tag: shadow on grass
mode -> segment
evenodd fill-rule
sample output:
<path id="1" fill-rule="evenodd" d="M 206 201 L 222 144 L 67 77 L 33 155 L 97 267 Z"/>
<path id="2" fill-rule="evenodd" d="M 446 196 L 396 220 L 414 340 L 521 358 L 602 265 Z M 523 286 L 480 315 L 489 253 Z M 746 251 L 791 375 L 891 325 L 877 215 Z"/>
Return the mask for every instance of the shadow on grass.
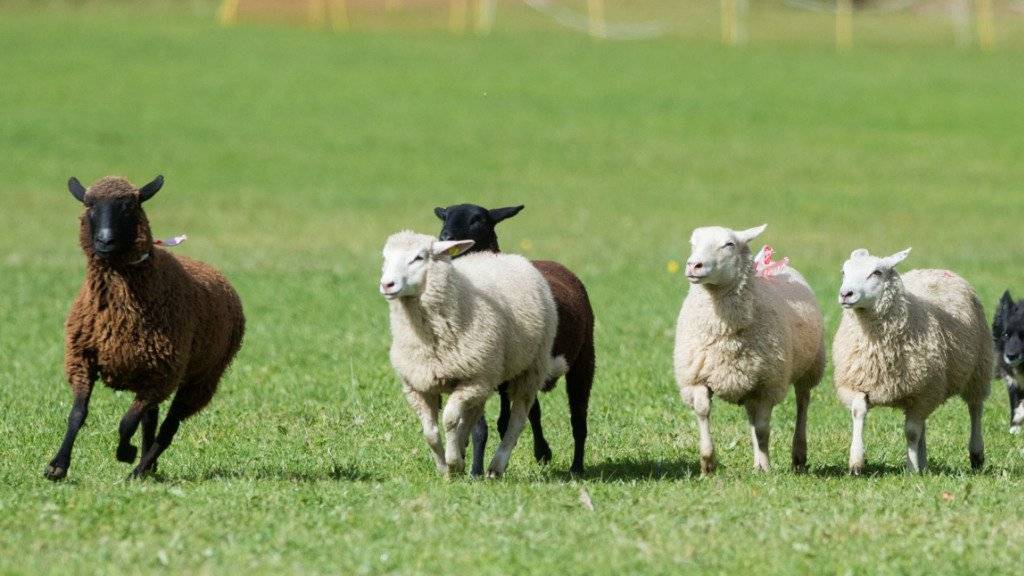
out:
<path id="1" fill-rule="evenodd" d="M 924 476 L 947 476 L 952 477 L 961 476 L 986 477 L 994 477 L 1003 473 L 1004 469 L 992 467 L 986 467 L 979 471 L 971 471 L 969 464 L 965 462 L 963 466 L 957 467 L 951 467 L 945 464 L 930 462 Z M 905 465 L 889 463 L 873 463 L 867 462 L 860 476 L 867 478 L 906 475 L 910 475 Z M 851 477 L 846 466 L 831 465 L 813 467 L 805 474 L 821 478 L 836 478 Z"/>
<path id="2" fill-rule="evenodd" d="M 352 482 L 370 482 L 383 481 L 380 477 L 358 469 L 354 466 L 335 464 L 329 468 L 300 471 L 286 469 L 284 463 L 280 467 L 267 465 L 249 466 L 240 466 L 236 468 L 215 467 L 195 473 L 187 473 L 168 477 L 160 473 L 150 477 L 151 481 L 161 482 L 172 481 L 201 482 L 215 480 L 249 480 L 282 481 L 301 483 L 308 483 L 329 481 Z"/>
<path id="3" fill-rule="evenodd" d="M 655 460 L 633 459 L 624 459 L 599 462 L 587 467 L 581 479 L 591 482 L 617 482 L 635 480 L 687 480 L 700 478 L 700 472 L 698 463 L 679 459 L 663 459 Z M 564 473 L 567 479 L 572 478 L 570 474 Z"/>

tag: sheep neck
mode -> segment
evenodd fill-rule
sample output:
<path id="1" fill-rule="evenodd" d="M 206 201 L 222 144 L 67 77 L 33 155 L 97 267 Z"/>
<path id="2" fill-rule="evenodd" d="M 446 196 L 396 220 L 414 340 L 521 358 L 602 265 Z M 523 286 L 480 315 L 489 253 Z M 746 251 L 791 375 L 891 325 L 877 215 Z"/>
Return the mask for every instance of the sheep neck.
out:
<path id="1" fill-rule="evenodd" d="M 698 285 L 708 296 L 713 304 L 716 317 L 720 319 L 723 324 L 732 330 L 740 329 L 747 326 L 753 322 L 754 312 L 754 305 L 752 291 L 752 282 L 754 275 L 753 260 L 749 259 L 743 271 L 733 283 L 717 285 Z"/>
<path id="2" fill-rule="evenodd" d="M 147 298 L 150 293 L 150 280 L 152 267 L 148 260 L 136 265 L 125 265 L 116 267 L 90 260 L 87 268 L 86 283 L 87 289 L 93 297 L 92 301 L 98 312 L 105 312 L 126 315 L 142 314 Z"/>
<path id="3" fill-rule="evenodd" d="M 909 297 L 899 276 L 895 276 L 886 283 L 881 294 L 872 309 L 853 309 L 853 313 L 864 333 L 870 338 L 885 344 L 894 344 L 907 327 L 909 322 Z"/>
<path id="4" fill-rule="evenodd" d="M 460 333 L 463 324 L 457 296 L 458 288 L 464 280 L 449 261 L 439 260 L 434 262 L 428 273 L 424 290 L 418 297 L 400 299 L 401 308 L 420 341 L 434 351 L 436 357 L 444 343 L 455 341 L 455 336 Z"/>

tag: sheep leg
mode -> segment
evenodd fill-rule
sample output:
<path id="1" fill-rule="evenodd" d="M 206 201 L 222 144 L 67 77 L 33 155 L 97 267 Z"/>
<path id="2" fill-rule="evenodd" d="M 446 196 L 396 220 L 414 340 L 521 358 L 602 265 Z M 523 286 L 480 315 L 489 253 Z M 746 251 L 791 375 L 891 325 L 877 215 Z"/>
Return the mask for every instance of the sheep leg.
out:
<path id="1" fill-rule="evenodd" d="M 442 419 L 445 433 L 445 459 L 450 477 L 463 474 L 465 469 L 465 450 L 467 445 L 470 429 L 480 420 L 487 396 L 479 391 L 484 387 L 465 385 L 457 388 L 450 396 L 444 408 Z"/>
<path id="2" fill-rule="evenodd" d="M 916 473 L 921 472 L 924 467 L 919 453 L 920 443 L 924 430 L 924 419 L 907 413 L 905 420 L 905 437 L 907 445 L 907 468 L 909 472 Z"/>
<path id="3" fill-rule="evenodd" d="M 700 465 L 701 473 L 705 475 L 713 473 L 716 467 L 716 461 L 713 442 L 711 437 L 710 424 L 711 399 L 710 390 L 705 386 L 700 385 L 685 388 L 684 399 L 689 395 L 688 399 L 698 420 Z"/>
<path id="4" fill-rule="evenodd" d="M 539 398 L 537 398 L 530 409 L 528 416 L 533 436 L 534 454 L 536 461 L 541 464 L 547 464 L 552 459 L 552 452 L 548 443 L 544 437 L 541 420 L 541 408 Z"/>
<path id="5" fill-rule="evenodd" d="M 44 477 L 52 481 L 62 480 L 66 475 L 70 465 L 72 449 L 80 429 L 85 422 L 88 414 L 88 407 L 92 390 L 92 381 L 87 387 L 83 387 L 81 392 L 76 393 L 68 420 L 67 429 L 63 441 L 56 454 L 44 471 Z"/>
<path id="6" fill-rule="evenodd" d="M 807 436 L 806 432 L 807 424 L 808 410 L 811 392 L 809 388 L 804 389 L 798 388 L 795 390 L 796 396 L 797 409 L 796 420 L 796 427 L 794 432 L 792 450 L 792 467 L 794 471 L 799 472 L 807 471 Z"/>
<path id="7" fill-rule="evenodd" d="M 766 472 L 770 470 L 769 448 L 770 436 L 770 426 L 772 407 L 764 401 L 747 403 L 746 407 L 751 434 L 754 457 L 753 468 L 757 471 Z"/>
<path id="8" fill-rule="evenodd" d="M 471 476 L 478 477 L 483 475 L 483 463 L 486 445 L 488 438 L 488 426 L 485 412 L 477 422 L 472 431 L 472 455 Z"/>
<path id="9" fill-rule="evenodd" d="M 918 448 L 918 457 L 921 464 L 920 468 L 922 472 L 927 470 L 928 465 L 926 436 L 927 430 L 927 424 L 926 420 L 922 420 L 921 425 L 921 433 Z"/>
<path id="10" fill-rule="evenodd" d="M 508 427 L 510 411 L 510 402 L 506 384 L 499 387 L 499 399 L 500 403 L 499 408 L 499 415 L 496 424 L 499 435 L 499 439 L 504 437 Z"/>
<path id="11" fill-rule="evenodd" d="M 497 478 L 504 474 L 507 468 L 511 453 L 514 448 L 527 420 L 529 407 L 533 404 L 536 398 L 536 392 L 541 382 L 537 381 L 533 386 L 527 383 L 520 383 L 514 395 L 510 392 L 510 405 L 508 427 L 488 468 L 488 477 Z"/>
<path id="12" fill-rule="evenodd" d="M 591 338 L 580 351 L 566 376 L 566 386 L 574 444 L 573 462 L 569 471 L 574 475 L 582 475 L 584 471 L 584 458 L 585 448 L 588 432 L 588 416 L 589 402 L 594 373 L 594 352 Z"/>
<path id="13" fill-rule="evenodd" d="M 116 457 L 118 461 L 125 463 L 134 463 L 139 450 L 131 443 L 132 438 L 136 432 L 143 416 L 149 412 L 149 403 L 136 397 L 124 415 L 119 425 L 119 443 L 116 452 Z"/>
<path id="14" fill-rule="evenodd" d="M 139 463 L 129 476 L 129 480 L 139 478 L 156 470 L 158 459 L 170 445 L 179 428 L 181 422 L 186 415 L 186 407 L 182 401 L 179 393 L 172 402 L 150 449 L 142 457 Z"/>
<path id="15" fill-rule="evenodd" d="M 159 411 L 159 404 L 153 404 L 143 415 L 141 423 L 142 427 L 142 442 L 141 449 L 143 454 L 148 452 L 154 442 L 157 430 Z"/>
<path id="16" fill-rule="evenodd" d="M 868 410 L 868 405 L 866 395 L 862 393 L 850 392 L 846 400 L 851 412 L 852 420 L 852 436 L 849 459 L 849 474 L 858 475 L 862 473 L 865 463 L 865 450 L 863 434 L 865 421 Z"/>
<path id="17" fill-rule="evenodd" d="M 407 400 L 420 419 L 424 437 L 433 454 L 437 471 L 445 475 L 448 470 L 445 460 L 444 453 L 440 440 L 438 422 L 438 413 L 440 406 L 440 394 L 424 394 L 406 386 L 405 395 Z"/>
<path id="18" fill-rule="evenodd" d="M 972 470 L 978 471 L 983 467 L 985 458 L 984 453 L 984 446 L 982 430 L 983 399 L 969 404 L 969 408 L 971 424 L 971 428 L 969 446 L 969 453 Z"/>

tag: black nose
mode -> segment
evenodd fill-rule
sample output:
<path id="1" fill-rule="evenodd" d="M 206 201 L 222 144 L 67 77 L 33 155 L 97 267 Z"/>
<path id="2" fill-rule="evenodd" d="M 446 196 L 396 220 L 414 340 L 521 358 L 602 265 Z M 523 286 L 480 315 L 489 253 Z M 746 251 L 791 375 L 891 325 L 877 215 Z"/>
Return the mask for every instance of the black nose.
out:
<path id="1" fill-rule="evenodd" d="M 108 244 L 112 242 L 113 238 L 113 230 L 109 228 L 101 228 L 96 232 L 95 236 L 95 240 L 101 243 Z"/>
<path id="2" fill-rule="evenodd" d="M 849 298 L 853 296 L 853 292 L 852 290 L 844 292 L 841 292 L 841 297 L 845 298 Z"/>
<path id="3" fill-rule="evenodd" d="M 443 230 L 439 236 L 439 240 L 442 241 L 448 241 L 453 239 L 451 233 L 445 230 Z"/>
<path id="4" fill-rule="evenodd" d="M 1019 359 L 1020 359 L 1021 355 L 1020 353 L 1006 353 L 1005 355 L 1007 360 L 1011 361 L 1015 361 Z"/>

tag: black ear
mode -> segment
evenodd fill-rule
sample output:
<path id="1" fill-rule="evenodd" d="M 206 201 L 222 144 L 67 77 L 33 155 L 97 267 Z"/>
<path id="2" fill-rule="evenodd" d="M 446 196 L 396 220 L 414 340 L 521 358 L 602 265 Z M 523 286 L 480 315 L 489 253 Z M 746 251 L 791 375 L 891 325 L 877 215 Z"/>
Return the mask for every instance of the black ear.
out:
<path id="1" fill-rule="evenodd" d="M 165 179 L 162 175 L 158 175 L 154 180 L 139 189 L 139 195 L 140 203 L 148 200 L 154 196 L 161 188 Z"/>
<path id="2" fill-rule="evenodd" d="M 525 207 L 523 205 L 512 207 L 506 207 L 489 210 L 489 214 L 494 223 L 497 223 L 514 216 L 520 212 Z"/>
<path id="3" fill-rule="evenodd" d="M 67 184 L 70 192 L 77 200 L 83 203 L 86 195 L 86 190 L 76 177 L 70 177 Z"/>
<path id="4" fill-rule="evenodd" d="M 446 222 L 447 216 L 447 209 L 440 207 L 436 207 L 434 210 L 435 215 L 441 220 Z"/>
<path id="5" fill-rule="evenodd" d="M 993 335 L 996 339 L 1001 338 L 1014 307 L 1014 303 L 1009 291 L 1010 290 L 1006 290 L 1001 298 L 996 311 L 993 322 Z"/>

